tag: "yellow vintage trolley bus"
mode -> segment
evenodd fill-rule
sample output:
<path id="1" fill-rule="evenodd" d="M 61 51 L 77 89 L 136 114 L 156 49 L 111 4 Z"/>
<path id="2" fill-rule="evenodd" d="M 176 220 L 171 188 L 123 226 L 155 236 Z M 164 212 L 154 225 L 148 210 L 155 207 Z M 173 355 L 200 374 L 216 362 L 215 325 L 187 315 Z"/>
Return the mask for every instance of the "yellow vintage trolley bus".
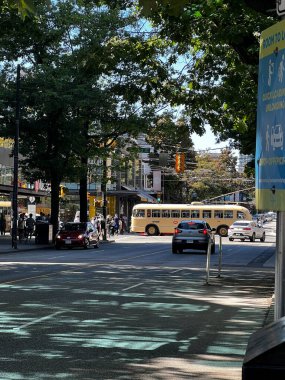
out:
<path id="1" fill-rule="evenodd" d="M 162 234 L 173 234 L 175 228 L 181 220 L 192 219 L 201 219 L 207 221 L 212 228 L 216 228 L 216 233 L 222 236 L 227 236 L 229 226 L 235 221 L 241 219 L 248 220 L 252 220 L 252 217 L 248 209 L 242 206 L 238 205 L 205 204 L 197 202 L 193 202 L 192 204 L 150 204 L 144 203 L 135 205 L 132 210 L 131 227 L 131 232 L 144 233 L 151 236 L 154 236 Z"/>

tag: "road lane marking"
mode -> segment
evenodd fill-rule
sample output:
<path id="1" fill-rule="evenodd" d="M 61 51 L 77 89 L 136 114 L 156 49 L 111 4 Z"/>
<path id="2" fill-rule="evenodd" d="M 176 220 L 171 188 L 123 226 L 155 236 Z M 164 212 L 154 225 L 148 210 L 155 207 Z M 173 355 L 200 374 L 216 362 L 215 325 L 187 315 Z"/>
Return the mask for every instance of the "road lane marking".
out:
<path id="1" fill-rule="evenodd" d="M 17 330 L 33 325 L 52 318 L 55 316 L 63 313 L 67 311 L 66 310 L 62 310 L 51 314 L 41 318 L 36 319 L 32 321 L 22 325 L 18 327 L 13 328 L 13 330 Z"/>
<path id="2" fill-rule="evenodd" d="M 73 268 L 66 270 L 60 270 L 55 272 L 43 274 L 41 275 L 18 279 L 10 281 L 8 281 L 0 282 L 0 286 L 6 284 L 10 284 L 37 278 L 54 276 L 55 274 L 62 273 L 68 273 L 74 271 L 74 267 L 78 266 L 86 265 L 86 268 L 92 268 L 100 266 L 108 265 L 112 265 L 117 263 L 131 259 L 134 259 L 142 257 L 150 256 L 154 255 L 158 253 L 164 252 L 169 249 L 166 248 L 165 249 L 156 251 L 148 254 L 144 254 L 135 256 L 129 256 L 118 260 L 93 264 L 87 263 L 82 264 L 82 263 L 58 263 L 36 262 L 4 262 L 0 264 L 5 265 L 14 265 L 16 264 L 27 265 L 72 265 L 73 267 Z"/>
<path id="3" fill-rule="evenodd" d="M 121 290 L 121 291 L 125 291 L 139 286 L 144 284 L 145 283 L 141 283 L 134 285 Z"/>
<path id="4" fill-rule="evenodd" d="M 182 270 L 183 270 L 183 268 L 181 269 L 182 268 L 178 269 L 172 272 L 169 273 L 171 274 L 176 273 Z"/>

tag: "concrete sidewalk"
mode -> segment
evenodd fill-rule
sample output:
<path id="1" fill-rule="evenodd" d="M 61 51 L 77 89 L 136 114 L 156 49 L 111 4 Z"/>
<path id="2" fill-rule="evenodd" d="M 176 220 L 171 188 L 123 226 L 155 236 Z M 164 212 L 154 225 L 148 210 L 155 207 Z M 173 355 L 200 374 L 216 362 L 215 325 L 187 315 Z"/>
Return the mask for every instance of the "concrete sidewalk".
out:
<path id="1" fill-rule="evenodd" d="M 9 234 L 4 235 L 6 236 L 0 235 L 0 254 L 3 253 L 9 253 L 22 252 L 43 249 L 50 249 L 54 248 L 53 244 L 52 243 L 48 244 L 36 244 L 35 241 L 35 237 L 34 237 L 30 240 L 20 242 L 18 239 L 17 244 L 17 249 L 13 248 L 12 245 L 12 238 Z M 100 240 L 100 244 L 110 243 L 114 243 L 116 241 L 114 240 L 119 240 L 121 236 L 125 235 L 120 235 L 120 236 L 116 236 L 115 239 L 112 235 L 107 241 Z"/>
<path id="2" fill-rule="evenodd" d="M 18 239 L 17 244 L 17 249 L 13 248 L 12 245 L 12 239 L 11 235 L 6 234 L 5 236 L 0 236 L 0 254 L 5 253 L 10 253 L 19 252 L 30 251 L 38 249 L 43 249 L 47 248 L 52 247 L 52 244 L 35 244 L 35 240 L 34 236 L 30 241 L 26 241 L 20 242 Z"/>

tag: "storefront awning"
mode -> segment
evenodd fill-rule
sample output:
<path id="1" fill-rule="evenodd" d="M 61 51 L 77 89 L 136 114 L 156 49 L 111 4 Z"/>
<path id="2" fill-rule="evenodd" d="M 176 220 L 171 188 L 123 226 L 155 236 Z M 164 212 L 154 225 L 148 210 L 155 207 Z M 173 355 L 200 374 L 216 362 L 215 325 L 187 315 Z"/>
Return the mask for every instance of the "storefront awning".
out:
<path id="1" fill-rule="evenodd" d="M 122 188 L 127 190 L 131 192 L 135 192 L 137 196 L 139 196 L 141 199 L 141 201 L 146 202 L 153 203 L 157 203 L 157 199 L 149 194 L 147 192 L 140 189 L 136 189 L 130 186 L 123 185 Z"/>
<path id="2" fill-rule="evenodd" d="M 18 190 L 18 195 L 25 196 L 32 196 L 37 197 L 50 196 L 50 193 L 46 191 L 40 190 L 36 191 L 33 189 L 19 187 Z M 12 197 L 13 190 L 13 186 L 11 185 L 5 185 L 1 184 L 0 187 L 0 194 L 5 195 L 11 195 Z"/>

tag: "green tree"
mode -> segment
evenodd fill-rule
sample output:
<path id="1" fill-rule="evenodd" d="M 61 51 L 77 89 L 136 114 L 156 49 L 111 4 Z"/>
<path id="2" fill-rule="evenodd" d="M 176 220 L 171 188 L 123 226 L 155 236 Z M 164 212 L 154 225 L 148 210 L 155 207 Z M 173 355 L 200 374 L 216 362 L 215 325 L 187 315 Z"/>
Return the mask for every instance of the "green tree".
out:
<path id="1" fill-rule="evenodd" d="M 201 201 L 240 190 L 254 185 L 254 180 L 249 181 L 244 174 L 237 172 L 236 165 L 237 159 L 227 148 L 220 153 L 207 153 L 196 155 L 196 167 L 189 174 L 187 180 L 186 178 L 190 191 L 190 195 L 197 194 L 196 199 Z M 194 198 L 191 196 L 190 201 Z"/>
<path id="2" fill-rule="evenodd" d="M 5 37 L 0 49 L 1 55 L 4 60 L 1 91 L 5 98 L 4 117 L 2 121 L 3 133 L 12 135 L 13 112 L 13 93 L 6 94 L 13 86 L 13 61 L 20 56 L 26 75 L 22 82 L 22 98 L 21 151 L 25 158 L 22 163 L 27 176 L 45 179 L 52 183 L 52 223 L 57 224 L 59 184 L 62 180 L 80 178 L 83 215 L 86 208 L 86 182 L 89 157 L 105 157 L 113 154 L 112 141 L 117 140 L 117 155 L 120 146 L 119 142 L 123 136 L 135 136 L 140 132 L 147 131 L 159 111 L 165 108 L 170 101 L 176 98 L 182 82 L 176 77 L 172 77 L 173 69 L 170 62 L 162 58 L 170 47 L 168 42 L 142 30 L 141 22 L 131 12 L 122 13 L 120 9 L 112 10 L 106 7 L 98 7 L 61 1 L 53 4 L 48 9 L 44 4 L 38 8 L 42 16 L 27 23 L 26 20 L 16 19 L 17 25 L 11 39 L 13 42 L 9 48 Z M 6 17 L 3 21 L 7 30 L 10 22 Z M 29 31 L 29 39 L 18 38 Z"/>
<path id="3" fill-rule="evenodd" d="M 246 1 L 234 0 L 211 0 L 203 2 L 196 0 L 178 0 L 160 1 L 140 0 L 145 16 L 151 19 L 154 24 L 160 31 L 162 37 L 170 39 L 176 44 L 178 50 L 185 58 L 183 69 L 186 73 L 185 78 L 185 85 L 188 89 L 188 96 L 183 100 L 186 109 L 191 119 L 192 128 L 200 128 L 202 134 L 204 126 L 208 123 L 220 141 L 231 139 L 234 147 L 240 149 L 243 154 L 251 154 L 255 152 L 257 89 L 258 59 L 259 53 L 259 38 L 261 31 L 272 25 L 277 20 L 277 16 L 258 13 L 247 6 Z"/>

